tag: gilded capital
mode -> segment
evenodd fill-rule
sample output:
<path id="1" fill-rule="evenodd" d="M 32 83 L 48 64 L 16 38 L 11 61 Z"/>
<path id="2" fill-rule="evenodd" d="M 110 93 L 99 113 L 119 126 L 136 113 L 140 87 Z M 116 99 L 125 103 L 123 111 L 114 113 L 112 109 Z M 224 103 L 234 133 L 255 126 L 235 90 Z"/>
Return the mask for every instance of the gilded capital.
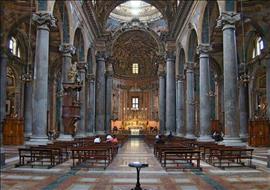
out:
<path id="1" fill-rule="evenodd" d="M 33 12 L 32 19 L 36 24 L 40 26 L 45 25 L 46 25 L 50 28 L 55 28 L 56 26 L 56 20 L 54 16 L 50 13 L 44 12 L 46 13 L 40 12 L 38 13 L 34 13 Z"/>
<path id="2" fill-rule="evenodd" d="M 106 51 L 98 51 L 96 54 L 96 59 L 104 59 L 105 61 L 106 57 Z"/>
<path id="3" fill-rule="evenodd" d="M 212 46 L 209 44 L 199 44 L 197 47 L 197 54 L 200 54 L 198 55 L 203 54 L 209 54 L 212 50 Z"/>
<path id="4" fill-rule="evenodd" d="M 176 75 L 176 80 L 179 81 L 183 81 L 184 79 L 184 75 L 180 74 L 178 75 Z"/>
<path id="5" fill-rule="evenodd" d="M 166 51 L 165 59 L 168 60 L 168 59 L 175 60 L 176 56 L 175 53 L 176 52 L 172 50 L 170 51 Z"/>
<path id="6" fill-rule="evenodd" d="M 237 21 L 241 20 L 241 17 L 239 13 L 231 12 L 222 12 L 218 19 L 217 20 L 217 26 L 218 28 L 222 28 L 226 25 L 234 25 Z"/>
<path id="7" fill-rule="evenodd" d="M 76 49 L 73 45 L 69 44 L 61 44 L 59 47 L 59 51 L 64 54 L 75 54 Z"/>
<path id="8" fill-rule="evenodd" d="M 185 69 L 188 70 L 193 70 L 195 67 L 196 63 L 192 62 L 187 62 L 185 65 Z"/>

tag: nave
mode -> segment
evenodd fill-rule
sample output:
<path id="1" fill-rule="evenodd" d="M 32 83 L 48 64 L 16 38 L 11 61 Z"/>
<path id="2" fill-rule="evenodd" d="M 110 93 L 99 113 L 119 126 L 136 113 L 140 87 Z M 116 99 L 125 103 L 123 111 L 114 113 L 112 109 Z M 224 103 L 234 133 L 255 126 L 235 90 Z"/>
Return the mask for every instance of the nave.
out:
<path id="1" fill-rule="evenodd" d="M 1 177 L 2 189 L 35 189 L 52 190 L 56 189 L 79 190 L 129 190 L 135 186 L 136 180 L 136 169 L 128 167 L 128 164 L 135 161 L 138 161 L 149 164 L 149 167 L 141 169 L 141 184 L 143 189 L 152 190 L 206 190 L 216 189 L 220 190 L 231 189 L 229 190 L 238 189 L 241 185 L 241 189 L 256 189 L 265 190 L 269 189 L 270 172 L 266 167 L 265 156 L 266 148 L 259 148 L 255 149 L 253 161 L 258 169 L 245 167 L 237 168 L 227 168 L 224 170 L 212 166 L 204 162 L 201 162 L 202 172 L 198 170 L 171 170 L 165 171 L 155 157 L 153 153 L 153 148 L 150 148 L 141 138 L 130 138 L 121 148 L 111 164 L 104 170 L 91 168 L 71 169 L 72 163 L 71 159 L 50 169 L 33 168 L 25 167 L 14 168 L 14 164 L 18 162 L 18 158 L 16 154 L 18 147 L 5 147 L 8 153 L 7 156 L 6 165 L 2 170 Z"/>

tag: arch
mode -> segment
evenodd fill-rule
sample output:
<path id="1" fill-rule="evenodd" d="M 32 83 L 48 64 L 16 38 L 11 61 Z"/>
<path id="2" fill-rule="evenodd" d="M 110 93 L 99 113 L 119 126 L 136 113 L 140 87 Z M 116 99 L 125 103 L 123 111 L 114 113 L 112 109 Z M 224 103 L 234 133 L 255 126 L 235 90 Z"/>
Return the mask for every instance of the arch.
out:
<path id="1" fill-rule="evenodd" d="M 109 16 L 114 9 L 118 6 L 126 2 L 131 1 L 129 0 L 122 0 L 120 1 L 115 1 L 115 4 L 114 4 L 109 7 L 106 8 L 108 8 L 106 13 L 105 14 L 104 19 L 102 25 L 103 27 L 106 23 L 106 20 L 107 22 Z M 157 6 L 159 4 L 155 4 L 155 1 L 141 0 L 144 1 L 146 3 L 147 3 L 153 6 L 161 13 L 163 18 L 168 22 L 168 20 L 166 16 L 166 13 L 165 15 L 161 8 L 162 6 L 161 4 L 161 7 Z"/>
<path id="2" fill-rule="evenodd" d="M 179 75 L 182 75 L 183 77 L 184 73 L 184 67 L 186 58 L 185 57 L 185 52 L 183 48 L 181 48 L 179 52 L 179 60 L 178 71 Z"/>
<path id="3" fill-rule="evenodd" d="M 196 58 L 196 49 L 198 45 L 197 34 L 195 30 L 196 29 L 192 29 L 189 37 L 188 46 L 188 62 L 195 62 Z"/>
<path id="4" fill-rule="evenodd" d="M 92 54 L 93 56 L 93 51 L 91 47 L 90 47 L 87 52 L 87 57 L 88 71 L 89 74 L 92 74 L 94 69 L 93 68 L 93 58 Z"/>
<path id="5" fill-rule="evenodd" d="M 12 31 L 8 34 L 7 43 L 9 43 L 9 39 L 10 41 L 11 37 L 14 37 L 15 38 L 18 44 L 18 47 L 20 51 L 20 57 L 19 57 L 21 61 L 25 63 L 27 60 L 28 62 L 27 57 L 27 52 L 28 54 L 27 50 L 29 50 L 27 43 L 28 37 L 27 35 L 16 29 L 14 30 L 16 31 Z"/>
<path id="6" fill-rule="evenodd" d="M 77 61 L 83 61 L 85 57 L 84 46 L 84 37 L 82 31 L 82 29 L 81 28 L 77 28 L 75 31 L 74 40 L 73 45 L 74 45 L 76 49 L 76 53 L 74 54 L 76 54 L 75 59 Z"/>
<path id="7" fill-rule="evenodd" d="M 207 1 L 203 10 L 203 15 L 204 15 L 200 23 L 201 23 L 201 39 L 200 41 L 203 43 L 210 43 L 211 41 L 211 37 L 210 35 L 215 28 L 217 19 L 220 14 L 219 10 L 219 6 L 216 0 L 212 1 Z M 217 12 L 217 15 L 214 14 Z"/>
<path id="8" fill-rule="evenodd" d="M 234 0 L 226 0 L 225 3 L 225 11 L 229 11 L 232 12 L 236 10 L 236 1 Z"/>
<path id="9" fill-rule="evenodd" d="M 48 7 L 47 1 L 48 2 L 49 1 L 40 0 L 36 0 L 36 10 L 41 11 L 47 11 Z"/>

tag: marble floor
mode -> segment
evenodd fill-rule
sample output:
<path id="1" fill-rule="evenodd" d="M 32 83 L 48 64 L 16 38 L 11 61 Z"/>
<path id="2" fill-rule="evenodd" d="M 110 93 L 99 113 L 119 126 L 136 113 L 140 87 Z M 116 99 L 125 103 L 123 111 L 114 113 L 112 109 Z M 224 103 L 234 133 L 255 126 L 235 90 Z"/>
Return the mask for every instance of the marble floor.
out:
<path id="1" fill-rule="evenodd" d="M 7 151 L 7 165 L 1 169 L 1 190 L 16 190 L 36 190 L 40 189 L 45 190 L 110 190 L 129 190 L 135 186 L 136 180 L 136 170 L 127 166 L 129 162 L 138 161 L 148 163 L 150 167 L 141 169 L 141 184 L 143 189 L 152 190 L 232 190 L 236 189 L 243 190 L 254 189 L 263 190 L 270 190 L 270 169 L 266 167 L 266 163 L 264 153 L 267 149 L 256 149 L 254 161 L 258 169 L 246 168 L 231 168 L 223 170 L 212 166 L 204 162 L 201 163 L 203 170 L 202 172 L 197 170 L 191 171 L 174 170 L 172 171 L 165 171 L 153 155 L 153 150 L 146 145 L 142 139 L 131 138 L 124 146 L 120 148 L 119 152 L 111 164 L 106 170 L 81 168 L 82 169 L 70 169 L 72 164 L 71 160 L 50 169 L 34 168 L 28 168 L 24 167 L 16 168 L 14 166 L 18 161 L 18 157 L 16 153 L 16 147 L 5 147 Z"/>

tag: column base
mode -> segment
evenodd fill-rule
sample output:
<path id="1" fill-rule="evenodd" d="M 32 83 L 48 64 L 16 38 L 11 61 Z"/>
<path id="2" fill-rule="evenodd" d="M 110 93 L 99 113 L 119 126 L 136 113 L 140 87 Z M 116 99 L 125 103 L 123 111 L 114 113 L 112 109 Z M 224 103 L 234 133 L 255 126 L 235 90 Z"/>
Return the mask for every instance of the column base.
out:
<path id="1" fill-rule="evenodd" d="M 209 135 L 203 135 L 205 136 L 200 136 L 197 140 L 197 141 L 202 142 L 214 142 L 215 140 Z"/>
<path id="2" fill-rule="evenodd" d="M 176 136 L 179 137 L 184 137 L 186 136 L 182 133 L 177 133 Z"/>
<path id="3" fill-rule="evenodd" d="M 242 142 L 243 141 L 239 138 L 241 137 L 227 137 L 225 136 L 223 141 L 222 141 L 217 144 L 221 144 L 227 146 L 246 146 L 246 143 Z"/>
<path id="4" fill-rule="evenodd" d="M 29 141 L 32 135 L 31 131 L 30 133 L 25 133 L 24 136 L 25 141 Z"/>
<path id="5" fill-rule="evenodd" d="M 57 140 L 62 141 L 73 141 L 74 139 L 71 135 L 65 134 L 60 134 L 60 135 Z"/>
<path id="6" fill-rule="evenodd" d="M 87 136 L 93 137 L 95 134 L 90 132 L 87 132 L 86 135 Z"/>
<path id="7" fill-rule="evenodd" d="M 95 134 L 98 135 L 105 135 L 105 131 L 96 131 Z"/>
<path id="8" fill-rule="evenodd" d="M 267 167 L 270 168 L 270 150 L 268 150 L 267 161 Z"/>
<path id="9" fill-rule="evenodd" d="M 25 143 L 25 145 L 46 145 L 52 141 L 49 141 L 47 136 L 39 136 L 41 137 L 35 136 L 30 137 L 30 140 Z"/>
<path id="10" fill-rule="evenodd" d="M 5 164 L 5 151 L 3 147 L 0 147 L 0 166 L 4 166 Z"/>
<path id="11" fill-rule="evenodd" d="M 240 138 L 243 142 L 247 142 L 248 140 L 248 134 L 240 134 L 240 136 L 239 134 Z"/>
<path id="12" fill-rule="evenodd" d="M 86 134 L 84 133 L 79 133 L 75 135 L 75 138 L 82 138 L 86 137 Z"/>
<path id="13" fill-rule="evenodd" d="M 186 133 L 185 138 L 190 139 L 196 139 L 196 136 L 193 134 L 187 134 Z"/>

